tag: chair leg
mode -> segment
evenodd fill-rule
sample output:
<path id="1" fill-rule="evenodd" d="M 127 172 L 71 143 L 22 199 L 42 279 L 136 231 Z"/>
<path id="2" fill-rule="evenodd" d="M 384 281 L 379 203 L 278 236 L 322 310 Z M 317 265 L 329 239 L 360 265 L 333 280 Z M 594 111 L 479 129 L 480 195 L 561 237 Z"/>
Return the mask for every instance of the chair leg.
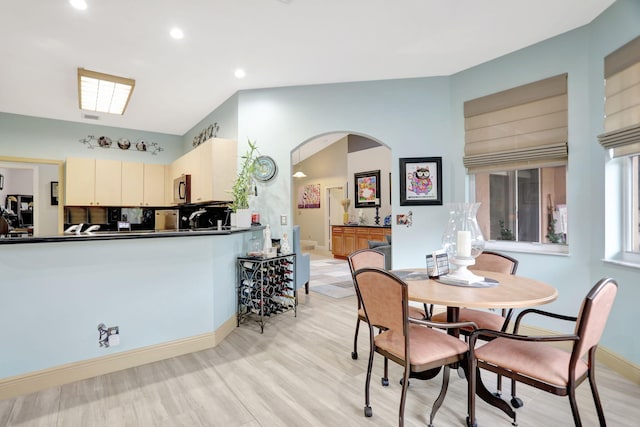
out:
<path id="1" fill-rule="evenodd" d="M 443 380 L 441 389 L 440 393 L 437 398 L 433 405 L 430 417 L 429 427 L 433 427 L 433 421 L 438 410 L 442 404 L 444 400 L 448 388 L 450 373 L 450 366 L 446 365 L 443 370 Z"/>
<path id="2" fill-rule="evenodd" d="M 591 361 L 590 366 L 589 381 L 591 390 L 598 416 L 600 427 L 606 427 L 606 422 L 604 414 L 596 384 L 595 375 L 595 368 L 593 363 Z"/>
<path id="3" fill-rule="evenodd" d="M 467 384 L 468 386 L 467 395 L 468 413 L 466 421 L 467 423 L 467 427 L 477 427 L 477 423 L 475 419 L 475 407 L 476 385 L 476 378 L 477 374 L 476 363 L 475 358 L 469 356 L 467 361 L 463 365 L 466 369 Z"/>
<path id="4" fill-rule="evenodd" d="M 576 427 L 582 427 L 582 424 L 580 418 L 576 400 L 575 393 L 575 388 L 571 387 L 568 393 L 572 414 L 574 419 L 574 423 Z"/>
<path id="5" fill-rule="evenodd" d="M 384 375 L 381 380 L 382 386 L 386 386 L 385 387 L 389 385 L 388 372 L 388 358 L 385 357 L 384 360 Z"/>
<path id="6" fill-rule="evenodd" d="M 510 404 L 515 408 L 519 408 L 523 406 L 524 405 L 522 400 L 516 396 L 516 381 L 512 379 L 511 384 L 511 390 L 512 398 Z"/>
<path id="7" fill-rule="evenodd" d="M 351 356 L 353 360 L 357 360 L 358 358 L 357 347 L 357 343 L 359 331 L 360 319 L 358 316 L 355 330 L 354 341 L 354 345 L 353 350 L 351 354 Z"/>
<path id="8" fill-rule="evenodd" d="M 404 412 L 406 400 L 407 389 L 409 381 L 408 382 L 410 367 L 410 363 L 407 361 L 405 361 L 405 367 L 403 376 L 401 396 L 400 404 L 399 409 L 399 427 L 404 427 Z"/>
<path id="9" fill-rule="evenodd" d="M 373 331 L 370 327 L 370 349 L 369 356 L 367 373 L 365 385 L 365 402 L 364 413 L 365 417 L 372 417 L 372 409 L 370 405 L 370 384 L 372 371 L 374 352 Z"/>

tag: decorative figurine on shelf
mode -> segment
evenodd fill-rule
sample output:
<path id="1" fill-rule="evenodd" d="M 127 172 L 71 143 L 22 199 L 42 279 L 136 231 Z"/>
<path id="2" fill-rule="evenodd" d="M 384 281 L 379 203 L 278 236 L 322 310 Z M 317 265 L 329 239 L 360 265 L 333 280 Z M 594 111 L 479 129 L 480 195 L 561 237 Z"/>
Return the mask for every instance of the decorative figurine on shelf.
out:
<path id="1" fill-rule="evenodd" d="M 281 254 L 286 255 L 284 254 L 288 254 L 292 253 L 288 238 L 287 233 L 284 233 L 280 244 L 280 250 Z"/>
<path id="2" fill-rule="evenodd" d="M 375 218 L 375 225 L 379 225 L 380 224 L 379 207 L 380 206 L 376 206 L 375 209 L 376 210 L 374 220 Z"/>
<path id="3" fill-rule="evenodd" d="M 263 239 L 264 243 L 263 247 L 263 251 L 264 255 L 269 253 L 272 246 L 272 244 L 270 226 L 269 227 L 268 223 L 263 231 Z"/>

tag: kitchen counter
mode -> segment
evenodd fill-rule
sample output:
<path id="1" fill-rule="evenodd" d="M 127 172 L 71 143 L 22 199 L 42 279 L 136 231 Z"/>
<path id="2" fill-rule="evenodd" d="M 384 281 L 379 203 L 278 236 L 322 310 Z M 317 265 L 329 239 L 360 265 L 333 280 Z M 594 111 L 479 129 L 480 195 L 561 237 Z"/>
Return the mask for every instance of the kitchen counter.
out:
<path id="1" fill-rule="evenodd" d="M 175 231 L 157 231 L 151 230 L 129 231 L 100 231 L 76 234 L 76 233 L 53 236 L 44 236 L 14 237 L 0 238 L 0 245 L 7 244 L 48 243 L 55 243 L 77 241 L 116 240 L 147 238 L 189 237 L 192 236 L 204 236 L 227 235 L 241 232 L 262 230 L 265 226 L 255 226 L 248 228 L 232 228 L 226 227 L 220 230 L 214 227 L 210 228 L 190 229 Z"/>
<path id="2" fill-rule="evenodd" d="M 0 322 L 6 326 L 0 333 L 2 352 L 0 367 L 0 400 L 17 394 L 30 392 L 40 384 L 59 384 L 216 346 L 236 325 L 237 298 L 236 283 L 236 257 L 246 255 L 253 238 L 262 238 L 263 226 L 238 229 L 167 232 L 130 232 L 42 237 L 0 238 L 0 296 Z M 99 346 L 97 325 L 119 326 L 120 345 L 107 348 Z"/>

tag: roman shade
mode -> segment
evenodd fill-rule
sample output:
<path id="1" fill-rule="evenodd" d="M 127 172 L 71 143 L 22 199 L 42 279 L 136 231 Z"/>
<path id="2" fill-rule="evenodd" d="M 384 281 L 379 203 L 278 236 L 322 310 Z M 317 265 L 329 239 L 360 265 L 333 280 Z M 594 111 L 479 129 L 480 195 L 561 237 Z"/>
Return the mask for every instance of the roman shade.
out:
<path id="1" fill-rule="evenodd" d="M 640 36 L 631 41 L 607 56 L 604 61 L 605 77 L 605 118 L 604 123 L 605 133 L 598 136 L 599 142 L 604 148 L 613 150 L 613 156 L 617 157 L 627 155 L 640 154 Z"/>
<path id="2" fill-rule="evenodd" d="M 567 73 L 556 76 L 465 102 L 464 106 L 465 126 L 465 146 L 463 162 L 469 173 L 485 172 L 565 165 L 568 157 L 567 141 L 568 137 Z"/>

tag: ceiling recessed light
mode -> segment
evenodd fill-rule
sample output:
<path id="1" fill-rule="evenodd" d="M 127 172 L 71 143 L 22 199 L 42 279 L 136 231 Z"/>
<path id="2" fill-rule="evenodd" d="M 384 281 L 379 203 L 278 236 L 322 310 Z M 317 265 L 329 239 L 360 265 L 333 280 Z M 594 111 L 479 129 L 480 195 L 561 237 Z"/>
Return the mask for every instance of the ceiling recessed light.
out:
<path id="1" fill-rule="evenodd" d="M 71 5 L 73 7 L 79 10 L 85 10 L 87 9 L 87 5 L 85 1 L 86 0 L 69 0 L 69 2 Z"/>
<path id="2" fill-rule="evenodd" d="M 184 35 L 183 31 L 179 28 L 172 28 L 170 32 L 171 37 L 175 39 L 180 39 L 184 38 Z"/>
<path id="3" fill-rule="evenodd" d="M 236 78 L 241 79 L 245 77 L 246 75 L 245 71 L 242 69 L 236 69 L 235 73 L 234 73 Z"/>

